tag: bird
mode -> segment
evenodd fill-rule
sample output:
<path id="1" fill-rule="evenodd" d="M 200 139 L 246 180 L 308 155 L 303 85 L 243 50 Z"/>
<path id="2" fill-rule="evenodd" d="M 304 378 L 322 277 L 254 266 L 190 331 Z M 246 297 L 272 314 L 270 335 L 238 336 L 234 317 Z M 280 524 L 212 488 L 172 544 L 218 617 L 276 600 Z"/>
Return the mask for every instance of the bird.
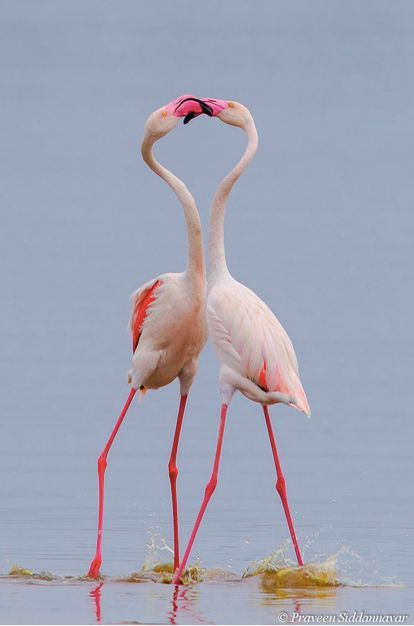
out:
<path id="1" fill-rule="evenodd" d="M 233 278 L 227 267 L 224 242 L 224 218 L 227 200 L 232 188 L 254 157 L 258 144 L 258 135 L 252 115 L 245 106 L 237 102 L 207 98 L 202 101 L 213 109 L 212 117 L 217 117 L 227 124 L 241 128 L 247 136 L 247 146 L 241 159 L 231 172 L 222 180 L 215 194 L 210 215 L 209 232 L 209 266 L 207 290 L 207 314 L 209 331 L 220 365 L 219 377 L 221 400 L 220 424 L 212 472 L 206 487 L 203 500 L 179 568 L 175 573 L 172 583 L 179 584 L 205 511 L 217 484 L 220 458 L 228 408 L 235 392 L 239 391 L 249 399 L 262 405 L 277 476 L 276 489 L 280 496 L 299 566 L 304 564 L 296 536 L 287 498 L 286 483 L 282 470 L 268 408 L 271 404 L 284 403 L 310 416 L 310 408 L 299 375 L 298 363 L 291 340 L 279 321 L 267 305 L 250 289 Z"/>
<path id="2" fill-rule="evenodd" d="M 96 551 L 88 572 L 89 578 L 99 578 L 102 559 L 102 544 L 104 501 L 104 478 L 107 465 L 107 456 L 137 390 L 142 393 L 165 386 L 178 378 L 180 389 L 180 400 L 171 453 L 168 465 L 172 499 L 174 546 L 174 570 L 179 566 L 179 553 L 178 508 L 176 484 L 178 472 L 176 461 L 180 434 L 188 395 L 198 368 L 199 357 L 208 337 L 205 307 L 206 291 L 206 274 L 201 223 L 195 201 L 184 183 L 155 159 L 152 152 L 153 145 L 175 128 L 181 117 L 186 125 L 193 118 L 204 113 L 212 115 L 211 107 L 189 93 L 152 112 L 146 121 L 141 149 L 143 159 L 150 169 L 163 179 L 175 193 L 181 203 L 186 223 L 188 246 L 186 270 L 181 273 L 165 273 L 147 282 L 132 294 L 132 313 L 130 321 L 133 354 L 131 368 L 128 374 L 130 392 L 113 430 L 98 460 L 99 507 Z"/>

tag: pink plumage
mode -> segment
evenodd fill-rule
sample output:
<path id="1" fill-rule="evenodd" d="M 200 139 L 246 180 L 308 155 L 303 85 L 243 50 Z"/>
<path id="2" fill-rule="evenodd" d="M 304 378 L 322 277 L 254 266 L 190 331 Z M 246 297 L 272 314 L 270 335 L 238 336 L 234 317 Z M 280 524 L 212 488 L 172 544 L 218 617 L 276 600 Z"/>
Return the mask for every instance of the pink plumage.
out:
<path id="1" fill-rule="evenodd" d="M 276 488 L 281 498 L 289 530 L 299 566 L 304 565 L 296 536 L 288 503 L 285 482 L 268 409 L 270 404 L 285 403 L 310 416 L 310 408 L 300 380 L 297 359 L 291 340 L 277 318 L 262 300 L 252 291 L 232 277 L 227 267 L 224 243 L 224 217 L 227 199 L 232 188 L 254 156 L 258 142 L 257 133 L 253 119 L 248 109 L 239 103 L 207 98 L 205 102 L 211 107 L 213 114 L 225 123 L 241 128 L 247 135 L 248 143 L 244 154 L 239 162 L 220 184 L 214 199 L 210 219 L 209 242 L 209 258 L 210 262 L 208 282 L 207 313 L 210 335 L 213 341 L 220 365 L 220 383 L 222 404 L 216 451 L 212 473 L 205 490 L 204 498 L 180 566 L 172 581 L 178 583 L 186 564 L 208 503 L 217 485 L 219 465 L 228 407 L 235 392 L 239 391 L 248 398 L 262 405 L 277 476 Z"/>
<path id="2" fill-rule="evenodd" d="M 99 493 L 98 530 L 95 556 L 90 566 L 88 576 L 95 578 L 99 577 L 102 555 L 104 480 L 108 453 L 137 390 L 157 389 L 178 379 L 180 386 L 180 402 L 170 459 L 168 464 L 171 487 L 173 518 L 174 550 L 174 565 L 178 568 L 179 558 L 178 508 L 176 488 L 177 473 L 176 459 L 181 428 L 188 394 L 197 370 L 199 356 L 207 338 L 207 328 L 205 312 L 205 299 L 206 289 L 204 251 L 200 219 L 195 202 L 184 183 L 157 161 L 152 153 L 154 143 L 174 129 L 181 117 L 185 122 L 202 113 L 210 113 L 210 107 L 193 96 L 185 95 L 153 112 L 146 122 L 142 147 L 142 156 L 147 165 L 171 187 L 182 205 L 187 228 L 188 250 L 187 266 L 185 272 L 163 274 L 143 285 L 132 296 L 133 304 L 130 324 L 132 336 L 133 351 L 132 366 L 127 379 L 131 388 L 128 398 L 98 461 Z"/>

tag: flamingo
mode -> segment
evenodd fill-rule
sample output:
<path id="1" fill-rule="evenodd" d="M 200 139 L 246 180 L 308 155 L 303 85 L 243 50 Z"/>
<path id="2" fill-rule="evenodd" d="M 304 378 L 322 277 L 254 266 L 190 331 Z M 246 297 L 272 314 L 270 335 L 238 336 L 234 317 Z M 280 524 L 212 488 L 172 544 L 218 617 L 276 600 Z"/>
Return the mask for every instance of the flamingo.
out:
<path id="1" fill-rule="evenodd" d="M 186 270 L 182 273 L 167 273 L 150 280 L 132 294 L 132 313 L 130 323 L 133 350 L 132 367 L 127 377 L 131 388 L 121 413 L 98 461 L 99 504 L 96 552 L 89 569 L 88 577 L 99 578 L 102 559 L 102 545 L 104 498 L 104 477 L 107 464 L 107 456 L 137 390 L 159 389 L 178 378 L 180 387 L 180 400 L 176 425 L 168 467 L 171 489 L 173 516 L 174 550 L 174 569 L 179 565 L 179 553 L 178 510 L 176 484 L 178 471 L 176 461 L 179 440 L 188 394 L 197 370 L 200 353 L 207 339 L 207 326 L 205 312 L 206 278 L 201 224 L 195 201 L 183 182 L 158 162 L 151 153 L 154 143 L 169 133 L 177 124 L 180 118 L 184 116 L 184 124 L 203 113 L 211 115 L 211 107 L 193 96 L 185 95 L 154 111 L 146 121 L 141 151 L 144 162 L 171 187 L 182 205 L 187 228 L 188 250 Z"/>
<path id="2" fill-rule="evenodd" d="M 215 116 L 225 123 L 241 128 L 247 134 L 247 147 L 240 161 L 221 182 L 214 197 L 210 218 L 209 235 L 209 269 L 207 293 L 207 314 L 209 330 L 220 365 L 219 377 L 221 398 L 220 424 L 212 473 L 205 489 L 205 494 L 181 563 L 173 578 L 173 584 L 179 583 L 208 503 L 217 485 L 219 465 L 228 407 L 236 389 L 249 399 L 262 405 L 277 476 L 276 489 L 280 496 L 299 566 L 303 563 L 288 503 L 285 482 L 268 409 L 271 404 L 284 403 L 310 416 L 310 409 L 299 376 L 298 363 L 291 340 L 279 321 L 265 303 L 250 289 L 233 278 L 227 267 L 224 243 L 224 218 L 227 199 L 234 185 L 254 157 L 259 142 L 253 117 L 247 108 L 240 103 L 213 99 L 203 99 L 204 103 L 211 107 Z"/>

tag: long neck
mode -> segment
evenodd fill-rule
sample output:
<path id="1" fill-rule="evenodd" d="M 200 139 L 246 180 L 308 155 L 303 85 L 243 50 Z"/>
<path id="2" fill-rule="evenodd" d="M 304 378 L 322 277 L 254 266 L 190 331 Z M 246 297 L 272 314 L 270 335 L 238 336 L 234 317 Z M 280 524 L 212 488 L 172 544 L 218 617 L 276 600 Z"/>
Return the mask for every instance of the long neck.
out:
<path id="1" fill-rule="evenodd" d="M 252 117 L 249 117 L 247 123 L 242 127 L 246 134 L 248 140 L 246 149 L 241 159 L 231 172 L 222 180 L 216 192 L 211 210 L 209 230 L 209 256 L 210 260 L 209 273 L 209 278 L 215 278 L 220 275 L 228 273 L 225 255 L 224 236 L 224 219 L 227 200 L 230 193 L 234 185 L 245 170 L 253 158 L 257 149 L 258 139 L 256 128 Z"/>
<path id="2" fill-rule="evenodd" d="M 168 184 L 178 197 L 183 209 L 187 230 L 188 251 L 187 260 L 187 274 L 192 278 L 205 278 L 205 272 L 204 249 L 202 234 L 202 229 L 199 214 L 194 199 L 184 183 L 155 159 L 152 153 L 153 141 L 144 139 L 141 149 L 143 159 L 148 166 Z"/>

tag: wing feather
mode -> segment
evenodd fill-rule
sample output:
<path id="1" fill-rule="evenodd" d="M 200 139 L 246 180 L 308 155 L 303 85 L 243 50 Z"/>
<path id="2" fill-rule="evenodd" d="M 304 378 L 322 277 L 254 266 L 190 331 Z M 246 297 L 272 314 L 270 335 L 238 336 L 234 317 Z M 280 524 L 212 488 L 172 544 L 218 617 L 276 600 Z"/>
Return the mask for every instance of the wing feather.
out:
<path id="1" fill-rule="evenodd" d="M 163 283 L 158 279 L 154 279 L 141 287 L 132 294 L 131 298 L 133 302 L 132 313 L 130 322 L 130 326 L 132 335 L 132 340 L 133 352 L 135 352 L 139 341 L 150 304 L 156 299 L 156 289 Z"/>
<path id="2" fill-rule="evenodd" d="M 291 341 L 280 322 L 269 308 L 255 293 L 245 286 L 233 279 L 222 284 L 215 285 L 209 295 L 208 302 L 208 311 L 211 334 L 218 350 L 228 365 L 234 367 L 244 376 L 250 379 L 266 391 L 277 391 L 291 394 L 300 399 L 304 406 L 308 407 L 306 397 L 300 381 L 297 358 Z M 223 337 L 227 343 L 223 345 Z"/>

